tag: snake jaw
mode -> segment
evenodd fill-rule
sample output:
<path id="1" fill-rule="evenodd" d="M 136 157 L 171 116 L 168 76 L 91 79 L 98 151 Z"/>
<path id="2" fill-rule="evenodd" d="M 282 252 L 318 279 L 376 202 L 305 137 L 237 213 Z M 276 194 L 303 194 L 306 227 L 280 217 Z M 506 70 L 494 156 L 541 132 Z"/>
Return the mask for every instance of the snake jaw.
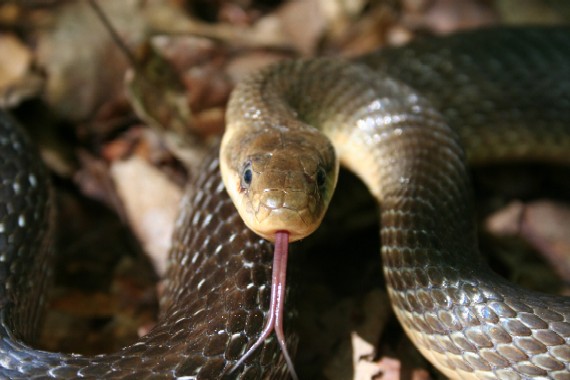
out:
<path id="1" fill-rule="evenodd" d="M 303 214 L 297 211 L 284 208 L 281 208 L 268 211 L 270 216 L 261 221 L 256 224 L 254 231 L 269 241 L 274 242 L 276 233 L 281 230 L 289 230 L 289 241 L 292 242 L 300 240 L 311 234 L 317 228 L 320 223 L 312 224 L 308 224 L 303 218 Z M 267 210 L 263 206 L 262 210 Z M 295 228 L 289 228 L 293 226 Z M 256 216 L 260 214 L 259 212 Z"/>
<path id="2" fill-rule="evenodd" d="M 283 207 L 275 208 L 270 208 L 266 205 L 261 203 L 255 205 L 246 197 L 242 197 L 242 206 L 238 210 L 246 226 L 265 239 L 271 242 L 275 242 L 275 237 L 278 231 L 288 230 L 288 238 L 289 242 L 297 241 L 311 234 L 317 228 L 320 223 L 307 223 L 306 218 L 306 212 L 301 212 Z"/>

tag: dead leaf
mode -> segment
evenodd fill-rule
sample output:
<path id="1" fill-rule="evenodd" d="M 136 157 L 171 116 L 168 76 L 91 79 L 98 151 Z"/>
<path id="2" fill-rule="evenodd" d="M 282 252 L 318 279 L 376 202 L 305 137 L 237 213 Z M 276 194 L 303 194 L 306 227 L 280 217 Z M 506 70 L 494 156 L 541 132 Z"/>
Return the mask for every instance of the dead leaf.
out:
<path id="1" fill-rule="evenodd" d="M 570 207 L 568 204 L 558 203 L 551 201 L 537 201 L 528 205 L 525 209 L 521 223 L 521 232 L 523 237 L 531 244 L 539 250 L 550 263 L 555 272 L 566 282 L 570 282 Z"/>
<path id="2" fill-rule="evenodd" d="M 542 24 L 563 23 L 567 22 L 570 15 L 570 8 L 568 2 L 562 1 L 550 1 L 546 2 L 542 0 L 497 0 L 495 6 L 499 13 L 502 20 L 507 23 L 518 24 Z"/>
<path id="3" fill-rule="evenodd" d="M 111 166 L 111 174 L 126 211 L 127 218 L 135 234 L 141 242 L 144 249 L 149 255 L 158 274 L 161 275 L 165 273 L 168 253 L 171 243 L 171 238 L 182 193 L 182 189 L 167 178 L 163 172 L 135 156 L 127 160 L 113 162 Z"/>
<path id="4" fill-rule="evenodd" d="M 480 27 L 495 24 L 499 21 L 498 14 L 489 3 L 475 0 L 465 0 L 461 1 L 451 0 L 435 0 L 421 6 L 420 13 L 416 13 L 410 12 L 405 15 L 405 22 L 417 28 L 424 28 L 436 33 L 443 34 L 459 30 Z"/>
<path id="5" fill-rule="evenodd" d="M 0 106 L 5 107 L 12 107 L 18 104 L 24 99 L 38 95 L 43 85 L 43 79 L 37 74 L 30 71 L 32 59 L 32 55 L 28 47 L 24 45 L 21 41 L 11 34 L 0 34 Z"/>
<path id="6" fill-rule="evenodd" d="M 570 236 L 568 227 L 570 223 L 570 206 L 565 203 L 559 203 L 552 201 L 538 201 L 526 203 L 515 201 L 489 216 L 485 224 L 487 230 L 494 234 L 510 236 L 518 236 L 524 240 L 542 254 L 545 259 L 549 262 L 552 269 L 566 282 L 570 281 Z"/>
<path id="7" fill-rule="evenodd" d="M 47 81 L 45 96 L 48 103 L 60 114 L 72 120 L 82 120 L 92 115 L 102 104 L 124 96 L 123 78 L 128 65 L 127 60 L 86 1 L 65 3 L 57 13 L 53 30 L 42 34 L 40 38 L 38 50 L 38 63 L 46 71 Z M 134 0 L 120 1 L 103 0 L 99 2 L 112 24 L 118 27 L 120 35 L 130 44 L 135 44 L 141 41 L 145 29 L 138 2 Z"/>

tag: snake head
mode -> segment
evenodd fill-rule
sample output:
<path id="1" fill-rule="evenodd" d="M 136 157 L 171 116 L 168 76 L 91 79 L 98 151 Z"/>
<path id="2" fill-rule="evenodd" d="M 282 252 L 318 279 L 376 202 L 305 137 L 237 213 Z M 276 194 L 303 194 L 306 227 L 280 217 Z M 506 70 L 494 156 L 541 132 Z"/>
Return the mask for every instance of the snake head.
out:
<path id="1" fill-rule="evenodd" d="M 301 239 L 312 233 L 320 224 L 330 201 L 338 177 L 338 165 L 333 147 L 326 137 L 312 133 L 301 135 L 298 131 L 285 137 L 280 132 L 255 136 L 244 136 L 245 140 L 238 144 L 223 145 L 221 157 L 222 176 L 228 192 L 246 225 L 259 235 L 268 240 L 274 241 L 276 231 L 288 231 L 291 242 Z M 238 149 L 240 153 L 227 154 L 223 151 Z"/>

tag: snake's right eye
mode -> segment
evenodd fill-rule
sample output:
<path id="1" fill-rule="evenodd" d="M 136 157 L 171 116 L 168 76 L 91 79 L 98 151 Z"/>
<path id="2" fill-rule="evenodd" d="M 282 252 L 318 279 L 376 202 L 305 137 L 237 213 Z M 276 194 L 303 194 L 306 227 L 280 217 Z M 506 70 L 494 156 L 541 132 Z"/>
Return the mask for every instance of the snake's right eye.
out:
<path id="1" fill-rule="evenodd" d="M 242 171 L 241 182 L 241 187 L 244 189 L 248 189 L 251 184 L 253 177 L 253 173 L 252 166 L 250 162 L 248 162 L 244 167 Z"/>

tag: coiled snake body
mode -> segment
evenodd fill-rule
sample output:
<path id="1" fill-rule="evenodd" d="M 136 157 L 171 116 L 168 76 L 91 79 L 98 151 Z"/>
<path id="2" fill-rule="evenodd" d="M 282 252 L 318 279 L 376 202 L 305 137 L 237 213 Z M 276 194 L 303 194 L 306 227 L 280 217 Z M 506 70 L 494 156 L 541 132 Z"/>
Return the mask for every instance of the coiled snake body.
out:
<path id="1" fill-rule="evenodd" d="M 221 157 L 227 188 L 248 224 L 270 240 L 276 231 L 288 230 L 293 241 L 314 230 L 326 208 L 337 174 L 335 149 L 342 162 L 358 173 L 381 205 L 382 259 L 393 308 L 409 336 L 424 355 L 446 375 L 457 378 L 570 379 L 570 299 L 521 290 L 489 271 L 478 252 L 472 198 L 463 148 L 471 162 L 529 159 L 570 163 L 570 28 L 523 28 L 483 30 L 440 39 L 430 39 L 367 56 L 353 62 L 330 59 L 284 62 L 256 74 L 236 87 L 231 99 Z M 88 357 L 38 351 L 21 342 L 33 340 L 44 270 L 49 252 L 46 244 L 50 236 L 49 193 L 42 181 L 46 178 L 25 137 L 8 117 L 0 117 L 0 157 L 3 177 L 0 208 L 0 268 L 2 309 L 0 331 L 0 374 L 12 378 L 150 378 L 154 376 L 195 376 L 201 379 L 219 378 L 231 368 L 260 333 L 267 304 L 271 254 L 269 245 L 242 224 L 220 181 L 217 158 L 211 158 L 187 192 L 175 235 L 162 313 L 159 325 L 139 342 L 114 354 Z M 287 370 L 273 340 L 266 340 L 259 354 L 250 358 L 230 375 L 247 379 L 287 377 Z M 319 136 L 313 126 L 325 132 L 334 143 Z M 272 221 L 276 214 L 287 222 Z"/>

